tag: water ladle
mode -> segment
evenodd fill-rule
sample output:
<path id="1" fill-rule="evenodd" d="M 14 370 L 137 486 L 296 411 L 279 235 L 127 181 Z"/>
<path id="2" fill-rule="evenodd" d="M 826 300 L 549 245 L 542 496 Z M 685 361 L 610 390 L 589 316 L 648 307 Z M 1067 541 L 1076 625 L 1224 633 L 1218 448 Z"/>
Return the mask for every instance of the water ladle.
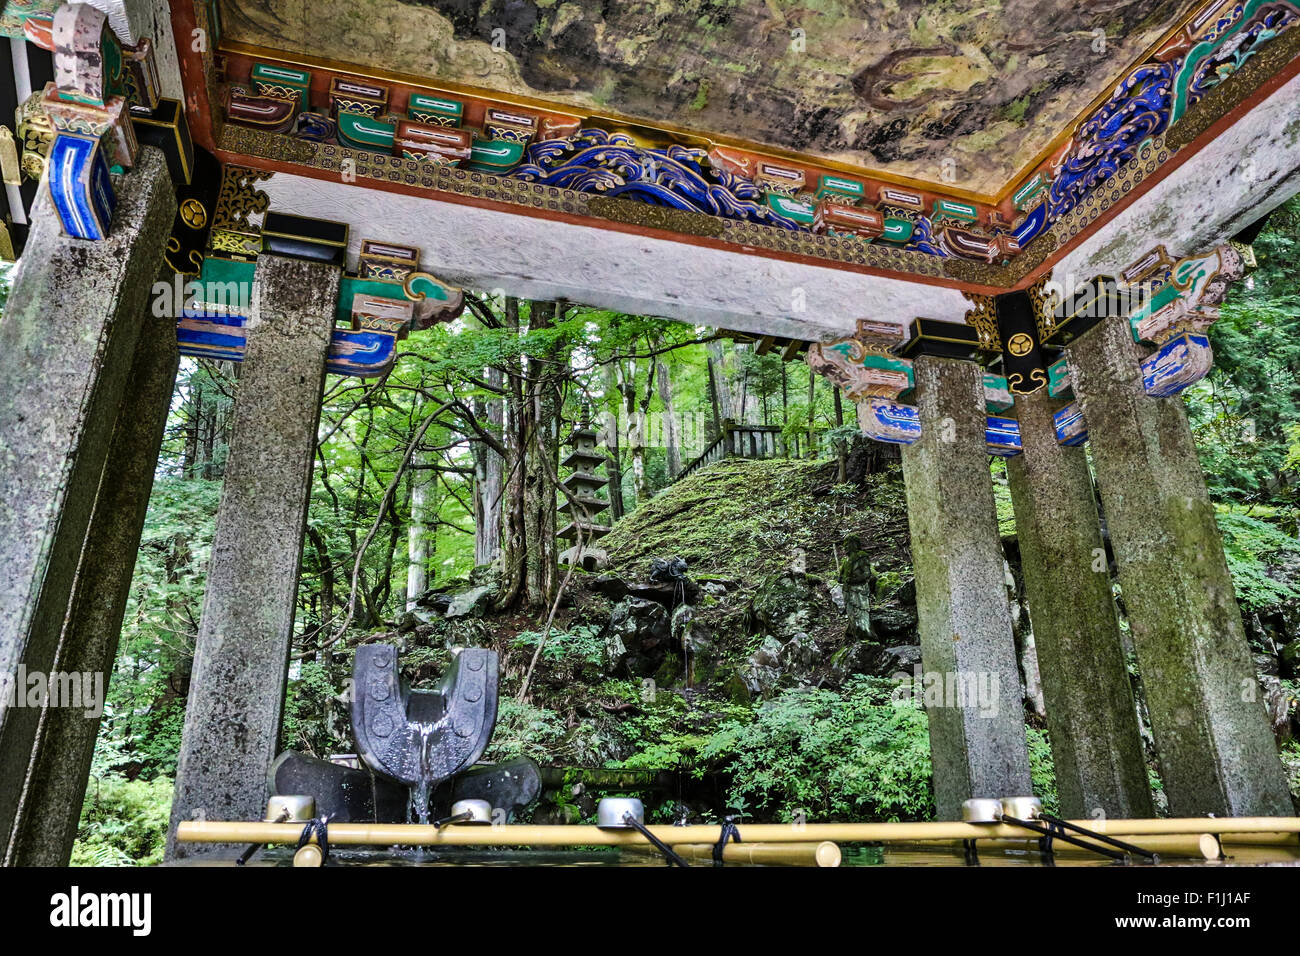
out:
<path id="1" fill-rule="evenodd" d="M 617 797 L 605 797 L 600 800 L 597 806 L 597 827 L 606 830 L 634 829 L 642 835 L 674 865 L 681 867 L 689 867 L 688 863 L 669 846 L 653 834 L 644 824 L 644 806 L 641 800 L 635 798 Z"/>
<path id="2" fill-rule="evenodd" d="M 1050 853 L 1052 840 L 1057 840 L 1086 849 L 1124 864 L 1131 862 L 1130 854 L 1135 854 L 1153 863 L 1159 862 L 1158 854 L 1045 813 L 1038 798 L 1021 796 L 997 799 L 979 798 L 964 801 L 962 809 L 963 822 L 985 824 L 1003 823 L 1020 827 L 1039 834 L 1044 838 L 1044 850 Z M 1083 835 L 1094 843 L 1066 833 L 1067 829 Z M 1096 843 L 1105 844 L 1116 849 L 1109 849 Z M 1049 825 L 1044 826 L 1036 820 L 1042 820 Z"/>
<path id="3" fill-rule="evenodd" d="M 444 826 L 456 823 L 465 823 L 473 825 L 490 825 L 492 821 L 492 807 L 488 801 L 479 799 L 463 799 L 452 804 L 450 815 L 433 822 L 433 826 L 438 829 Z"/>

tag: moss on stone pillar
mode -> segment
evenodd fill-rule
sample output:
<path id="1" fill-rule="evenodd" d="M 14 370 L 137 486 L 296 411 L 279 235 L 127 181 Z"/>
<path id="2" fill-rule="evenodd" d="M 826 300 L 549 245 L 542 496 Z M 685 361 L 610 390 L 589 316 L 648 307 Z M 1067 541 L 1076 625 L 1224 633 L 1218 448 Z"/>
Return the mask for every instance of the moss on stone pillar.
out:
<path id="1" fill-rule="evenodd" d="M 1176 816 L 1292 814 L 1293 807 L 1257 683 L 1212 503 L 1209 499 L 1181 397 L 1158 399 L 1145 395 L 1140 364 L 1143 351 L 1132 339 L 1127 320 L 1119 317 L 1106 319 L 1067 348 L 1073 387 L 1089 427 L 1089 440 L 1111 541 L 1171 813 Z"/>
<path id="2" fill-rule="evenodd" d="M 248 326 L 248 342 L 235 400 L 232 438 L 219 508 L 181 746 L 168 847 L 169 858 L 221 851 L 224 846 L 179 844 L 174 841 L 175 825 L 198 814 L 213 820 L 260 819 L 266 805 L 268 769 L 277 751 L 324 375 L 340 275 L 335 267 L 265 254 L 258 259 Z"/>
<path id="3" fill-rule="evenodd" d="M 1072 819 L 1107 817 L 1147 818 L 1154 814 L 1136 714 L 1085 450 L 1081 447 L 1064 447 L 1057 442 L 1052 416 L 1058 405 L 1043 391 L 1015 397 L 1024 452 L 1007 462 L 1025 585 L 1041 675 L 1061 814 Z"/>
<path id="4" fill-rule="evenodd" d="M 162 153 L 143 147 L 133 171 L 114 180 L 118 201 L 110 236 L 98 242 L 65 237 L 47 191 L 42 187 L 33 211 L 33 223 L 0 327 L 0 540 L 0 674 L 12 680 L 19 668 L 48 675 L 52 671 L 92 510 L 144 316 L 176 210 L 175 197 Z M 0 694 L 0 852 L 4 858 L 36 738 L 41 707 L 7 705 L 8 694 Z"/>
<path id="5" fill-rule="evenodd" d="M 55 664 L 56 672 L 99 675 L 105 693 L 115 662 L 121 628 L 174 387 L 179 360 L 173 315 L 148 315 L 141 329 L 125 395 L 114 426 L 111 446 L 98 491 Z M 46 707 L 15 826 L 11 860 L 14 865 L 65 866 L 69 860 L 75 839 L 101 717 L 83 708 Z M 169 282 L 174 274 L 168 268 L 160 278 Z"/>
<path id="6" fill-rule="evenodd" d="M 902 450 L 915 576 L 937 813 L 940 819 L 959 819 L 961 803 L 968 798 L 1030 794 L 1031 788 L 1021 689 L 1005 582 L 1005 573 L 986 449 L 983 370 L 972 362 L 923 356 L 915 361 L 916 396 L 922 427 L 921 439 Z"/>

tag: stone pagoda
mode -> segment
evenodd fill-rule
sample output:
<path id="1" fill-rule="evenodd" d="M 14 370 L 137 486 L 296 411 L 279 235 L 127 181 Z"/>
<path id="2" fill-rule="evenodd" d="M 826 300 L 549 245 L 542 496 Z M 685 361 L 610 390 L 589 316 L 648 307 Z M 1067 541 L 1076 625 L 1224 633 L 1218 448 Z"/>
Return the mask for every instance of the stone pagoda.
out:
<path id="1" fill-rule="evenodd" d="M 570 520 L 558 533 L 558 537 L 574 542 L 574 546 L 565 551 L 560 559 L 563 564 L 578 561 L 590 570 L 603 563 L 603 552 L 592 547 L 592 543 L 609 532 L 610 528 L 598 520 L 597 516 L 609 506 L 608 500 L 599 494 L 608 484 L 608 478 L 595 472 L 606 463 L 606 456 L 597 449 L 597 432 L 585 425 L 576 428 L 568 442 L 572 449 L 561 464 L 573 470 L 561 483 L 566 492 L 558 510 Z M 582 538 L 580 546 L 578 540 L 579 532 Z"/>

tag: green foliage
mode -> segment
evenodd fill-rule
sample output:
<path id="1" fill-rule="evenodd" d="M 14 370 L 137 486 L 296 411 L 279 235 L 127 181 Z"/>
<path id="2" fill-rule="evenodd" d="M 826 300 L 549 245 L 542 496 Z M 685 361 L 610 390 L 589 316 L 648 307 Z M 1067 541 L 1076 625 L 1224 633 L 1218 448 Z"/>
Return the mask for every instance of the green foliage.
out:
<path id="1" fill-rule="evenodd" d="M 484 759 L 495 762 L 526 756 L 543 763 L 553 762 L 555 753 L 563 743 L 567 733 L 563 718 L 552 710 L 517 701 L 509 697 L 503 697 L 499 700 L 497 723 Z"/>
<path id="2" fill-rule="evenodd" d="M 878 678 L 855 677 L 839 692 L 823 689 L 788 690 L 759 708 L 750 722 L 731 722 L 719 729 L 699 756 L 732 776 L 730 800 L 742 802 L 766 818 L 787 819 L 802 812 L 810 820 L 927 818 L 933 811 L 927 723 L 924 713 L 912 699 L 894 700 L 894 684 Z"/>
<path id="3" fill-rule="evenodd" d="M 1300 541 L 1280 530 L 1276 525 L 1227 506 L 1218 508 L 1217 519 L 1223 538 L 1225 553 L 1238 599 L 1244 609 L 1255 610 L 1285 601 L 1300 598 L 1300 588 L 1293 582 L 1280 577 L 1273 569 L 1272 564 L 1282 557 L 1300 555 Z"/>
<path id="4" fill-rule="evenodd" d="M 1297 197 L 1275 210 L 1253 246 L 1259 267 L 1245 282 L 1234 284 L 1209 335 L 1214 349 L 1215 365 L 1209 376 L 1188 393 L 1187 406 L 1212 495 L 1244 501 L 1283 503 L 1296 501 L 1296 462 L 1288 455 L 1295 442 L 1295 427 L 1300 412 L 1300 287 L 1293 264 L 1300 251 L 1300 201 Z"/>
<path id="5" fill-rule="evenodd" d="M 173 782 L 167 777 L 129 780 L 117 773 L 91 777 L 82 811 L 71 861 L 73 866 L 109 866 L 156 865 L 162 862 L 170 810 Z"/>
<path id="6" fill-rule="evenodd" d="M 598 626 L 578 624 L 565 631 L 553 629 L 548 635 L 542 651 L 542 660 L 554 663 L 566 660 L 577 665 L 601 666 L 604 659 L 604 644 L 601 638 L 602 628 Z M 542 635 L 537 631 L 521 631 L 514 638 L 514 645 L 519 648 L 535 649 Z"/>
<path id="7" fill-rule="evenodd" d="M 1047 733 L 1039 728 L 1027 727 L 1027 738 L 1033 794 L 1042 800 L 1044 810 L 1052 814 L 1058 813 L 1058 803 L 1053 760 Z"/>
<path id="8" fill-rule="evenodd" d="M 0 316 L 2 316 L 7 303 L 12 285 L 13 272 L 15 263 L 0 261 Z"/>

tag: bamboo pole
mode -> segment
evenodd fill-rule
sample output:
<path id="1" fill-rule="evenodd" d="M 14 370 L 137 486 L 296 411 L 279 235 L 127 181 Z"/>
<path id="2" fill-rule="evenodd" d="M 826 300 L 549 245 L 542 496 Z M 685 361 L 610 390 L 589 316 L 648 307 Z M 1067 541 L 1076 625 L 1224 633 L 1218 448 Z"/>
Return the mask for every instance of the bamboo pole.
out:
<path id="1" fill-rule="evenodd" d="M 816 867 L 840 867 L 843 855 L 837 844 L 829 841 L 801 843 L 728 843 L 723 852 L 723 862 L 757 865 L 782 865 Z M 713 861 L 713 844 L 682 844 L 674 847 L 675 852 L 687 860 Z M 644 855 L 653 854 L 658 856 L 658 851 L 646 844 L 623 847 L 621 851 Z"/>
<path id="2" fill-rule="evenodd" d="M 644 844 L 646 839 L 634 830 L 603 830 L 591 825 L 506 825 L 487 827 L 435 827 L 431 825 L 340 823 L 329 827 L 329 841 L 336 845 L 489 846 L 622 846 Z M 1025 829 L 1006 824 L 971 824 L 956 822 L 920 822 L 912 823 L 826 823 L 795 826 L 787 824 L 750 824 L 739 827 L 744 841 L 761 843 L 872 842 L 1025 837 Z M 1261 817 L 1078 821 L 1079 825 L 1110 835 L 1123 837 L 1166 834 L 1197 835 L 1204 833 L 1261 834 L 1300 834 L 1300 817 Z M 297 844 L 303 825 L 252 822 L 186 821 L 179 824 L 176 838 L 183 842 Z M 720 826 L 651 826 L 654 835 L 669 845 L 716 843 L 720 836 Z"/>
<path id="3" fill-rule="evenodd" d="M 1220 842 L 1225 845 L 1261 845 L 1300 848 L 1300 834 L 1292 833 L 1248 833 L 1226 832 L 1220 835 Z"/>
<path id="4" fill-rule="evenodd" d="M 1128 842 L 1166 858 L 1199 859 L 1219 859 L 1221 855 L 1220 839 L 1215 835 L 1208 833 L 1183 835 L 1177 834 L 1136 835 Z M 1027 836 L 1014 838 L 977 838 L 976 843 L 979 851 L 990 850 L 1034 851 L 1038 849 L 1039 836 Z M 1053 841 L 1053 853 L 1057 855 L 1092 855 L 1090 850 L 1058 841 Z M 916 846 L 924 848 L 940 847 L 960 851 L 963 845 L 961 840 L 914 841 Z M 1082 834 L 1071 834 L 1100 849 L 1111 851 L 1116 849 Z"/>

